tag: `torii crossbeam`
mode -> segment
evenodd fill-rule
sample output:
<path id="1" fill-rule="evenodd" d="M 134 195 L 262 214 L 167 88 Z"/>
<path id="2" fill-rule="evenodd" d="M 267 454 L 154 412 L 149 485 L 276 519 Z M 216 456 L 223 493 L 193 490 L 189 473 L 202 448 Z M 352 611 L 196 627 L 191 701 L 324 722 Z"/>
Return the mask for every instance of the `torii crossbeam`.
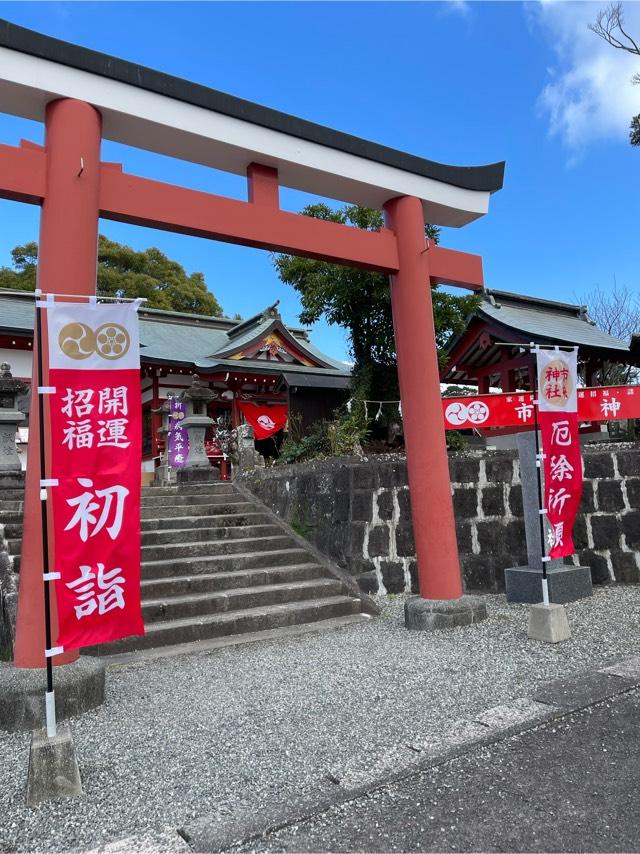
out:
<path id="1" fill-rule="evenodd" d="M 0 197 L 41 206 L 38 285 L 44 292 L 63 292 L 86 296 L 96 294 L 98 217 L 389 273 L 420 593 L 427 599 L 457 599 L 462 590 L 441 405 L 430 284 L 445 283 L 475 290 L 483 286 L 481 257 L 439 247 L 424 240 L 424 220 L 457 227 L 487 212 L 489 194 L 501 188 L 504 164 L 473 168 L 445 166 L 342 134 L 160 73 L 0 22 L 0 110 L 45 121 L 45 147 L 25 142 L 18 147 L 0 146 Z M 120 165 L 100 161 L 102 137 L 247 175 L 249 201 L 243 202 L 127 174 Z M 15 660 L 16 667 L 44 667 L 43 616 L 38 475 L 35 456 L 31 454 L 27 473 Z M 279 185 L 385 209 L 385 228 L 373 233 L 280 210 Z M 31 406 L 30 441 L 37 445 L 40 426 Z M 56 656 L 56 665 L 74 660 L 76 652 Z"/>

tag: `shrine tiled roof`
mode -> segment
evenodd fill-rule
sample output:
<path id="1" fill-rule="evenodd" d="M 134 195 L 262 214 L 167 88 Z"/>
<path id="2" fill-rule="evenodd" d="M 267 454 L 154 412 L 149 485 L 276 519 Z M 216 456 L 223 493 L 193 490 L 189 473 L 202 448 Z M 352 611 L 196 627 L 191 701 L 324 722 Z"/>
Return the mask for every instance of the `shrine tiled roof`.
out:
<path id="1" fill-rule="evenodd" d="M 285 366 L 282 362 L 251 359 L 235 360 L 215 355 L 240 350 L 247 344 L 257 339 L 277 320 L 295 343 L 296 347 L 313 361 L 324 363 L 327 367 L 311 367 L 286 363 L 286 371 L 306 372 L 349 377 L 350 373 L 348 366 L 323 354 L 309 340 L 306 330 L 283 326 L 274 306 L 245 321 L 143 308 L 140 311 L 141 360 L 146 363 L 188 365 L 202 369 L 213 369 L 217 366 L 245 369 L 257 368 L 262 372 L 281 372 Z M 32 292 L 0 290 L 0 334 L 32 335 L 34 322 L 34 297 Z M 240 336 L 232 333 L 240 327 L 247 327 L 240 330 Z"/>
<path id="2" fill-rule="evenodd" d="M 475 315 L 485 318 L 520 333 L 524 333 L 537 343 L 571 344 L 585 347 L 624 351 L 629 351 L 629 343 L 619 340 L 600 329 L 590 319 L 585 306 L 564 303 L 500 291 L 487 289 L 483 295 L 482 302 Z"/>

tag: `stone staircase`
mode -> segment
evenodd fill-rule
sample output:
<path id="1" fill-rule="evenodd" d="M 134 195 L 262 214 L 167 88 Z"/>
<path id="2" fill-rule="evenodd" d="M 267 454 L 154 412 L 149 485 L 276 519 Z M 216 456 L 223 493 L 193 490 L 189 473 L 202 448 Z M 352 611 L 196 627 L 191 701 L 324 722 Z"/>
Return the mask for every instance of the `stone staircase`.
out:
<path id="1" fill-rule="evenodd" d="M 187 644 L 298 626 L 343 625 L 367 619 L 357 588 L 342 576 L 256 500 L 227 482 L 211 482 L 178 486 L 142 488 L 142 551 L 141 592 L 145 634 L 86 649 L 89 654 L 110 655 L 167 647 Z"/>

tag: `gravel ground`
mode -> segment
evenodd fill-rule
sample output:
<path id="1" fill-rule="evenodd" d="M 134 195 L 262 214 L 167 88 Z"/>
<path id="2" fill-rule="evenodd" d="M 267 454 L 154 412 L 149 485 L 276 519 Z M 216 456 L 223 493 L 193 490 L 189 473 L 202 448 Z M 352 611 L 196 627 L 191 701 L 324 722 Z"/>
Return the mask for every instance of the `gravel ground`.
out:
<path id="1" fill-rule="evenodd" d="M 212 654 L 176 658 L 110 669 L 107 675 L 108 698 L 104 706 L 71 722 L 85 793 L 84 799 L 46 804 L 30 810 L 23 805 L 30 735 L 0 733 L 0 851 L 83 851 L 126 837 L 157 833 L 205 814 L 231 816 L 288 796 L 312 794 L 328 772 L 337 776 L 354 767 L 366 767 L 399 742 L 434 737 L 456 720 L 532 692 L 537 684 L 640 652 L 640 587 L 597 588 L 593 598 L 566 606 L 574 637 L 557 648 L 527 640 L 528 606 L 507 605 L 504 596 L 488 597 L 489 620 L 471 627 L 429 634 L 404 630 L 401 596 L 385 603 L 382 617 L 346 629 L 218 651 Z"/>

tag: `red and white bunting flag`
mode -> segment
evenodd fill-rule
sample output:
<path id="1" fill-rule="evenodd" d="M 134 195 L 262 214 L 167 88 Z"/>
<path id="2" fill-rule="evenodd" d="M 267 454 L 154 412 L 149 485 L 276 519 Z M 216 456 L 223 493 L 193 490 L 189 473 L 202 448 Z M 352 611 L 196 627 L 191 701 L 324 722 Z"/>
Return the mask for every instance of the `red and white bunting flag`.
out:
<path id="1" fill-rule="evenodd" d="M 577 348 L 571 351 L 537 350 L 538 407 L 544 468 L 546 518 L 548 523 L 547 555 L 553 559 L 571 555 L 575 551 L 572 536 L 573 527 L 581 499 L 583 479 L 581 450 L 579 440 L 577 380 Z"/>
<path id="2" fill-rule="evenodd" d="M 249 424 L 253 427 L 255 438 L 259 440 L 267 438 L 273 435 L 286 426 L 288 415 L 288 408 L 287 404 L 263 405 L 251 402 L 239 402 L 238 406 L 241 412 Z"/>
<path id="3" fill-rule="evenodd" d="M 51 451 L 50 477 L 59 481 L 51 491 L 54 537 L 52 569 L 62 576 L 55 582 L 59 629 L 57 645 L 67 649 L 93 645 L 144 632 L 140 601 L 140 554 L 141 412 L 139 342 L 137 303 L 108 305 L 93 303 L 52 303 L 46 309 L 49 366 L 48 383 L 56 392 L 48 396 L 50 411 Z"/>

